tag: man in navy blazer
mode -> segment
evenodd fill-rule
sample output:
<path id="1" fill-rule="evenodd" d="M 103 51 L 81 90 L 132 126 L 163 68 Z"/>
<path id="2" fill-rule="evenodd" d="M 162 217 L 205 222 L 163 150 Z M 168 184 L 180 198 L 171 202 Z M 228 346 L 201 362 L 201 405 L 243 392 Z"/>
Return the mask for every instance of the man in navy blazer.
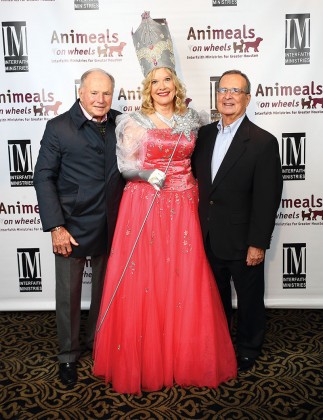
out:
<path id="1" fill-rule="evenodd" d="M 250 81 L 246 75 L 237 70 L 224 72 L 219 81 L 217 96 L 217 108 L 221 115 L 221 120 L 202 127 L 199 131 L 196 147 L 192 159 L 193 169 L 198 180 L 200 197 L 199 206 L 199 214 L 207 255 L 214 273 L 230 328 L 232 319 L 231 280 L 233 281 L 237 297 L 237 322 L 236 343 L 239 371 L 245 371 L 251 369 L 260 353 L 263 343 L 265 330 L 264 283 L 264 267 L 265 251 L 269 248 L 274 227 L 276 214 L 280 203 L 283 185 L 279 149 L 277 139 L 271 134 L 252 123 L 246 115 L 246 109 L 250 101 Z"/>
<path id="2" fill-rule="evenodd" d="M 56 287 L 56 314 L 59 349 L 59 376 L 64 385 L 73 385 L 77 380 L 76 364 L 81 352 L 79 339 L 81 307 L 81 296 L 83 273 L 86 257 L 91 256 L 92 276 L 91 302 L 86 329 L 86 346 L 92 349 L 106 267 L 107 257 L 109 252 L 124 184 L 117 167 L 116 154 L 115 119 L 119 112 L 110 108 L 115 84 L 113 76 L 100 69 L 92 69 L 82 74 L 79 92 L 79 98 L 69 110 L 47 122 L 34 172 L 34 185 L 36 190 L 43 230 L 51 233 L 53 251 L 55 255 Z"/>

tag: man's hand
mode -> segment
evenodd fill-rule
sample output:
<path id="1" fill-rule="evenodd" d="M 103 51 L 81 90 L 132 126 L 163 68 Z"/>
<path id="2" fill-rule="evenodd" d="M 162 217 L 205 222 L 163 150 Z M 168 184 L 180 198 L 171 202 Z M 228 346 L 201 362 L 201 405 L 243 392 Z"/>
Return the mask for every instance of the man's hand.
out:
<path id="1" fill-rule="evenodd" d="M 57 255 L 61 255 L 65 257 L 67 257 L 71 254 L 72 250 L 72 246 L 70 245 L 78 246 L 78 244 L 71 234 L 62 226 L 60 229 L 51 231 L 52 239 L 53 252 Z"/>
<path id="2" fill-rule="evenodd" d="M 263 249 L 250 246 L 248 249 L 247 256 L 246 260 L 247 266 L 254 266 L 259 264 L 263 262 L 264 260 L 265 252 Z"/>

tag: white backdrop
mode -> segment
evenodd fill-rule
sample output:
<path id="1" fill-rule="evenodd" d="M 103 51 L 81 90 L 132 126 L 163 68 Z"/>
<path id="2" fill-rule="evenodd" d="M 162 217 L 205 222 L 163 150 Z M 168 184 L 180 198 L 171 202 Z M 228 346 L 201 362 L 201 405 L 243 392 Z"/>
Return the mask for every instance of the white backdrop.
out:
<path id="1" fill-rule="evenodd" d="M 266 256 L 266 306 L 271 307 L 322 307 L 322 274 L 323 270 L 322 245 L 323 218 L 322 161 L 323 83 L 322 76 L 323 2 L 318 0 L 272 0 L 266 3 L 255 0 L 201 0 L 197 2 L 178 0 L 120 0 L 116 1 L 102 0 L 0 0 L 1 35 L 0 58 L 0 229 L 1 251 L 0 276 L 0 310 L 32 310 L 55 309 L 54 259 L 51 250 L 50 235 L 42 232 L 32 177 L 41 139 L 47 120 L 69 109 L 75 100 L 80 75 L 91 67 L 103 67 L 117 78 L 113 107 L 125 113 L 139 107 L 142 76 L 132 42 L 131 31 L 140 25 L 142 11 L 149 10 L 153 18 L 166 18 L 173 38 L 178 75 L 186 86 L 191 108 L 208 111 L 213 120 L 217 115 L 214 92 L 218 78 L 225 70 L 236 68 L 246 73 L 252 82 L 252 99 L 248 109 L 249 118 L 275 135 L 279 142 L 285 180 L 283 198 L 277 217 L 271 248 Z M 87 308 L 91 277 L 90 262 L 84 273 L 83 307 Z"/>

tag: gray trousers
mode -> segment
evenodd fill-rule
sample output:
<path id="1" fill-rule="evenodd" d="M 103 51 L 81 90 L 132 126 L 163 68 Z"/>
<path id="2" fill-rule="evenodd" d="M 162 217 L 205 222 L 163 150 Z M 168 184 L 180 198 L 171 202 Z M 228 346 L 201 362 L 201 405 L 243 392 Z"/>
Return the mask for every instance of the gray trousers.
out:
<path id="1" fill-rule="evenodd" d="M 83 273 L 86 257 L 78 258 L 74 258 L 70 257 L 66 258 L 59 255 L 55 255 L 56 283 L 56 316 L 59 350 L 58 359 L 60 363 L 74 362 L 78 360 L 81 352 L 80 340 L 81 300 Z M 101 256 L 91 257 L 92 274 L 91 302 L 86 327 L 86 345 L 88 349 L 92 349 L 97 320 L 99 312 L 106 268 L 107 258 L 106 254 Z"/>

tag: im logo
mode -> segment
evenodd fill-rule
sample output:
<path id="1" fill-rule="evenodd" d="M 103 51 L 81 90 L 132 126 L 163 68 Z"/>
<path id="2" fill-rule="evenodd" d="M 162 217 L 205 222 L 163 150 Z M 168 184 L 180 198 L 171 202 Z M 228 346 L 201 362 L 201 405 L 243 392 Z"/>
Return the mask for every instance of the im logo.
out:
<path id="1" fill-rule="evenodd" d="M 306 133 L 282 133 L 282 148 L 281 155 L 282 161 L 282 171 L 284 180 L 305 180 L 305 149 Z"/>
<path id="2" fill-rule="evenodd" d="M 8 140 L 8 152 L 10 175 L 10 181 L 12 187 L 25 186 L 33 186 L 33 170 L 32 163 L 31 140 Z"/>
<path id="3" fill-rule="evenodd" d="M 17 251 L 18 271 L 19 275 L 19 284 L 20 292 L 42 292 L 41 270 L 40 257 L 40 252 L 39 248 L 18 248 Z"/>
<path id="4" fill-rule="evenodd" d="M 290 243 L 286 244 L 283 244 L 283 289 L 296 288 L 306 288 L 306 243 Z"/>
<path id="5" fill-rule="evenodd" d="M 285 18 L 285 64 L 287 65 L 310 64 L 310 14 L 287 14 Z"/>
<path id="6" fill-rule="evenodd" d="M 4 52 L 5 72 L 29 72 L 28 60 L 27 33 L 26 22 L 23 21 L 19 22 L 2 22 L 2 26 L 3 48 Z"/>

